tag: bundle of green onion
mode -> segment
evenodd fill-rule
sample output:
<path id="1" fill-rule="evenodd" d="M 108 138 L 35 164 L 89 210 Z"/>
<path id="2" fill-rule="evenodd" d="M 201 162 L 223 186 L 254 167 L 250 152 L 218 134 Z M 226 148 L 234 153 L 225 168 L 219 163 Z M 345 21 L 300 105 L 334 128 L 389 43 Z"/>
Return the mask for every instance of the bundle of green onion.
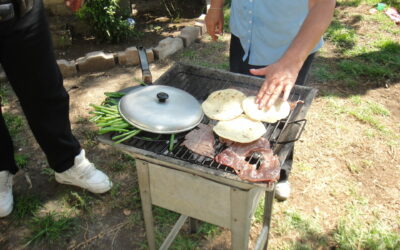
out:
<path id="1" fill-rule="evenodd" d="M 100 134 L 105 134 L 111 132 L 118 133 L 110 139 L 115 140 L 114 144 L 117 144 L 127 140 L 139 134 L 142 130 L 139 129 L 126 122 L 120 114 L 118 107 L 119 99 L 123 97 L 126 93 L 116 92 L 105 92 L 106 98 L 102 105 L 97 105 L 91 104 L 89 105 L 95 109 L 89 113 L 94 115 L 89 121 L 93 122 L 100 128 L 98 132 Z M 171 151 L 174 149 L 175 139 L 175 134 L 171 134 L 170 137 L 168 150 Z M 153 139 L 151 138 L 143 137 L 143 139 L 150 140 L 157 140 L 158 138 Z"/>
<path id="2" fill-rule="evenodd" d="M 133 137 L 141 132 L 141 130 L 131 125 L 124 120 L 120 114 L 118 107 L 118 102 L 121 97 L 124 96 L 124 93 L 116 92 L 107 92 L 104 93 L 107 97 L 104 102 L 100 105 L 95 105 L 93 104 L 89 105 L 95 109 L 89 113 L 95 115 L 89 120 L 96 124 L 100 128 L 98 132 L 99 134 L 103 134 L 111 132 L 119 133 L 111 138 L 114 142 L 116 140 L 115 144 L 120 143 Z"/>

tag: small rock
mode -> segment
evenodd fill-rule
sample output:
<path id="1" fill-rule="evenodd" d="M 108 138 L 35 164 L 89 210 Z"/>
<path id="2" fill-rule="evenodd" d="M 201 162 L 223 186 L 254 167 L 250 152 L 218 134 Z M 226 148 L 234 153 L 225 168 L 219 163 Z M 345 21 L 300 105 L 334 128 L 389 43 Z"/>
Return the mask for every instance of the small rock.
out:
<path id="1" fill-rule="evenodd" d="M 169 37 L 160 41 L 157 47 L 155 49 L 154 47 L 154 52 L 157 58 L 162 59 L 164 59 L 169 56 L 173 54 L 179 50 L 183 48 L 183 40 L 180 38 L 173 38 Z"/>
<path id="2" fill-rule="evenodd" d="M 195 26 L 189 26 L 184 28 L 183 28 L 179 37 L 181 37 L 184 42 L 184 46 L 187 47 L 191 45 L 196 39 L 198 39 L 201 34 L 201 27 Z"/>
<path id="3" fill-rule="evenodd" d="M 128 209 L 124 209 L 123 212 L 125 216 L 129 216 L 132 212 L 132 211 Z"/>
<path id="4" fill-rule="evenodd" d="M 129 47 L 123 52 L 119 52 L 117 53 L 118 61 L 120 65 L 138 65 L 139 63 L 139 58 L 138 51 L 136 47 Z"/>
<path id="5" fill-rule="evenodd" d="M 104 71 L 109 69 L 115 66 L 114 55 L 111 53 L 105 53 L 102 51 L 97 51 L 93 52 L 87 53 L 85 57 L 78 58 L 76 61 L 79 71 L 83 73 L 92 72 Z"/>
<path id="6" fill-rule="evenodd" d="M 76 65 L 74 60 L 70 61 L 69 61 L 62 59 L 61 60 L 57 60 L 57 63 L 61 72 L 61 73 L 63 76 L 64 77 L 68 77 L 75 76 L 77 73 Z"/>

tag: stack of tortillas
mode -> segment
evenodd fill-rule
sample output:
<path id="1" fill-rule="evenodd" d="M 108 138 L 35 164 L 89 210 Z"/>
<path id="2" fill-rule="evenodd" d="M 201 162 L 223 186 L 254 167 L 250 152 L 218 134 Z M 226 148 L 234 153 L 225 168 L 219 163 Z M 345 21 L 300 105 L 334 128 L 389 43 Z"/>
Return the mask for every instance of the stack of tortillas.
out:
<path id="1" fill-rule="evenodd" d="M 220 121 L 214 127 L 213 129 L 216 134 L 226 139 L 237 142 L 244 143 L 248 143 L 256 140 L 263 136 L 266 132 L 265 127 L 261 121 L 272 123 L 284 118 L 290 113 L 290 107 L 288 103 L 278 101 L 268 110 L 259 110 L 258 106 L 255 102 L 255 96 L 246 97 L 246 95 L 239 91 L 234 89 L 225 89 L 211 93 L 207 99 L 202 104 L 203 111 L 208 118 Z M 245 112 L 245 115 L 241 113 Z"/>

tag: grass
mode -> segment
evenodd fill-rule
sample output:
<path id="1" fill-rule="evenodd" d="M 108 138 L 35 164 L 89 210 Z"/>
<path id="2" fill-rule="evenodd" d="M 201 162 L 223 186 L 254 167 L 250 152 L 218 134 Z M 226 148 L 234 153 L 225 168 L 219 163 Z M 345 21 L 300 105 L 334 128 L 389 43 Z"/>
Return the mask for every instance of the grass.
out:
<path id="1" fill-rule="evenodd" d="M 90 211 L 91 206 L 93 202 L 92 198 L 85 192 L 81 193 L 80 193 L 72 191 L 65 196 L 64 197 L 65 202 L 70 206 L 73 208 L 87 212 Z"/>
<path id="2" fill-rule="evenodd" d="M 364 210 L 371 210 L 368 204 L 360 204 L 357 202 L 352 202 L 347 209 L 347 215 L 341 218 L 340 219 L 337 226 L 334 231 L 333 236 L 339 247 L 339 249 L 400 249 L 400 235 L 394 231 L 389 225 L 378 218 L 370 219 L 365 219 L 370 217 Z"/>
<path id="3" fill-rule="evenodd" d="M 30 221 L 28 226 L 31 230 L 31 234 L 26 243 L 25 247 L 32 244 L 38 243 L 45 242 L 50 245 L 60 244 L 61 240 L 73 235 L 76 231 L 75 227 L 76 223 L 75 219 L 54 213 L 49 213 L 42 217 L 36 216 Z"/>
<path id="4" fill-rule="evenodd" d="M 42 203 L 39 197 L 35 195 L 31 194 L 18 194 L 20 195 L 15 195 L 15 202 L 13 210 L 13 216 L 18 220 L 20 220 L 26 218 L 35 214 L 39 209 L 42 205 Z"/>
<path id="5" fill-rule="evenodd" d="M 3 113 L 3 117 L 5 121 L 7 127 L 12 138 L 15 138 L 21 131 L 23 127 L 23 120 L 20 116 L 8 113 Z"/>
<path id="6" fill-rule="evenodd" d="M 19 153 L 14 155 L 15 161 L 18 167 L 18 168 L 23 169 L 26 167 L 29 161 L 29 156 L 24 154 L 19 154 Z"/>

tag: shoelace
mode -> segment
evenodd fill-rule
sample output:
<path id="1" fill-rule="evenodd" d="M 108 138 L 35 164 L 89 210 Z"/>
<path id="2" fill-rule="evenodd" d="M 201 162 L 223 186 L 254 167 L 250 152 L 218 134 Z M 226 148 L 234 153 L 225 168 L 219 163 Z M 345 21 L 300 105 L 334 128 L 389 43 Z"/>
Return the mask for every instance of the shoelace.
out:
<path id="1" fill-rule="evenodd" d="M 75 172 L 78 173 L 80 178 L 85 177 L 88 179 L 92 177 L 92 176 L 95 172 L 96 168 L 95 168 L 93 163 L 90 163 L 82 167 L 75 169 Z"/>

